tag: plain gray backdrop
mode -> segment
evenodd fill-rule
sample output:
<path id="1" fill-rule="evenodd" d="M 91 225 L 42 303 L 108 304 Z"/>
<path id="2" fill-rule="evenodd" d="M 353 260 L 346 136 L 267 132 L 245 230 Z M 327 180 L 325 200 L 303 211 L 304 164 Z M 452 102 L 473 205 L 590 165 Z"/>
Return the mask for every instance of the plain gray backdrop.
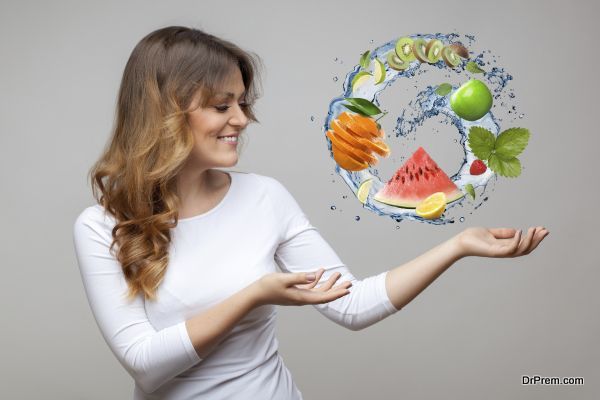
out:
<path id="1" fill-rule="evenodd" d="M 517 259 L 466 258 L 455 264 L 400 312 L 363 331 L 353 332 L 333 324 L 311 307 L 280 307 L 277 331 L 282 356 L 306 399 L 507 399 L 591 399 L 600 397 L 598 261 L 598 112 L 598 3 L 591 1 L 432 1 L 308 1 L 298 2 L 234 1 L 3 1 L 0 6 L 0 135 L 2 198 L 2 348 L 0 366 L 0 397 L 14 399 L 127 399 L 132 397 L 133 381 L 106 346 L 87 303 L 73 250 L 72 229 L 77 214 L 94 202 L 85 176 L 109 137 L 121 75 L 133 47 L 146 33 L 171 24 L 200 28 L 259 54 L 264 63 L 263 96 L 258 103 L 259 123 L 247 128 L 248 142 L 235 169 L 276 177 L 291 191 L 311 221 L 359 279 L 399 266 L 470 226 L 526 228 L 542 224 L 551 232 L 534 253 Z M 523 118 L 518 123 L 532 131 L 529 145 L 520 157 L 525 169 L 518 179 L 500 178 L 488 201 L 462 223 L 440 226 L 380 217 L 363 209 L 333 168 L 322 129 L 330 100 L 342 94 L 342 82 L 364 51 L 404 35 L 437 32 L 476 35 L 472 51 L 490 50 L 514 78 L 509 84 Z M 585 378 L 584 386 L 521 386 L 521 375 Z M 430 133 L 438 124 L 433 119 L 416 132 L 439 155 Z M 453 170 L 452 159 L 440 156 L 443 169 Z M 382 120 L 390 133 L 395 115 Z"/>

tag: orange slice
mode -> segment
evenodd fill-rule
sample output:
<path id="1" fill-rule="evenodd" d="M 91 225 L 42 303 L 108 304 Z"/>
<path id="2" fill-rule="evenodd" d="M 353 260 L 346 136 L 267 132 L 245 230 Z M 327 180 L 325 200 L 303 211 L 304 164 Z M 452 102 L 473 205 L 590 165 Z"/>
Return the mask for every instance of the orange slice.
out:
<path id="1" fill-rule="evenodd" d="M 366 143 L 369 148 L 369 150 L 374 152 L 380 155 L 381 156 L 385 157 L 389 156 L 390 152 L 390 149 L 388 145 L 382 141 L 380 140 L 376 140 L 378 141 L 366 141 Z"/>
<path id="2" fill-rule="evenodd" d="M 344 112 L 339 115 L 338 119 L 342 123 L 346 130 L 350 132 L 356 136 L 362 137 L 370 141 L 374 136 L 374 135 L 360 125 L 354 120 L 353 116 L 354 115 Z"/>
<path id="3" fill-rule="evenodd" d="M 353 158 L 349 155 L 345 153 L 340 149 L 336 146 L 334 142 L 332 142 L 333 157 L 337 164 L 342 168 L 346 170 L 353 171 L 359 171 L 368 168 L 368 164 L 366 162 L 357 160 Z"/>
<path id="4" fill-rule="evenodd" d="M 328 130 L 326 134 L 333 143 L 335 143 L 337 147 L 345 153 L 362 162 L 366 162 L 372 165 L 377 164 L 378 160 L 373 156 L 359 149 L 353 147 L 335 134 L 332 130 Z"/>
<path id="5" fill-rule="evenodd" d="M 373 136 L 378 137 L 383 137 L 384 132 L 377 127 L 377 123 L 371 118 L 356 114 L 351 115 L 351 116 L 359 127 L 368 132 Z"/>
<path id="6" fill-rule="evenodd" d="M 333 120 L 331 123 L 331 127 L 336 135 L 344 140 L 348 143 L 357 148 L 366 152 L 370 152 L 370 151 L 366 143 L 367 141 L 361 138 L 354 136 L 352 132 L 346 131 L 344 126 L 337 120 Z"/>

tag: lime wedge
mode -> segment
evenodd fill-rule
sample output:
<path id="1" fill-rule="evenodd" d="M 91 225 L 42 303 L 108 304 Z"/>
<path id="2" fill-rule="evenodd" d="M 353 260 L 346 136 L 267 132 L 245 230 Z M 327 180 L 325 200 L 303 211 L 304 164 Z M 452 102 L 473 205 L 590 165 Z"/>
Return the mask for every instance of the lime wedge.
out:
<path id="1" fill-rule="evenodd" d="M 373 182 L 372 179 L 368 179 L 364 181 L 360 184 L 360 185 L 357 192 L 357 197 L 359 201 L 363 204 L 365 204 L 369 193 Z"/>
<path id="2" fill-rule="evenodd" d="M 353 91 L 360 86 L 369 80 L 372 76 L 370 72 L 362 71 L 356 74 L 351 83 Z"/>
<path id="3" fill-rule="evenodd" d="M 386 73 L 384 64 L 378 59 L 376 57 L 374 67 L 374 74 L 375 84 L 379 84 L 385 80 Z"/>

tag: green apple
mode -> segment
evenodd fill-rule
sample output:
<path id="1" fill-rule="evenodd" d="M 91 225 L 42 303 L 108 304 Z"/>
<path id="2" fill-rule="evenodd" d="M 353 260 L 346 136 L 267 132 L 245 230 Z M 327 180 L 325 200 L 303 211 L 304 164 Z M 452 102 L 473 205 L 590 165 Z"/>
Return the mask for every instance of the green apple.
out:
<path id="1" fill-rule="evenodd" d="M 450 105 L 453 111 L 461 118 L 470 121 L 478 120 L 488 113 L 492 106 L 493 100 L 492 94 L 486 85 L 482 82 L 476 79 L 471 79 L 459 87 L 450 97 Z"/>

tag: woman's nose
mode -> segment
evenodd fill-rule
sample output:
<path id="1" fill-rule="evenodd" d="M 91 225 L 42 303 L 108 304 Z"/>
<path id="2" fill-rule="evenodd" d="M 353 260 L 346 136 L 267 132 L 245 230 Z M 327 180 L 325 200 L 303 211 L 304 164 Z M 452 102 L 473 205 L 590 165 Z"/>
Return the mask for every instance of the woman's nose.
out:
<path id="1" fill-rule="evenodd" d="M 237 104 L 235 113 L 232 118 L 230 122 L 234 125 L 238 125 L 244 127 L 248 124 L 249 120 L 249 119 L 246 115 L 242 106 L 238 105 Z"/>

